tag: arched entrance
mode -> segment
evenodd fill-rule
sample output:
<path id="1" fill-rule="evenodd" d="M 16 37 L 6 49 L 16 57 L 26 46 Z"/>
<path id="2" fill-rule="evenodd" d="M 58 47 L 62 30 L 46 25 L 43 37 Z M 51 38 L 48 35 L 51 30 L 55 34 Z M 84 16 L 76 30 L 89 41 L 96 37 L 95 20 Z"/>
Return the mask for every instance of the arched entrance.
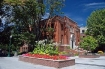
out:
<path id="1" fill-rule="evenodd" d="M 75 47 L 75 38 L 74 34 L 71 34 L 70 37 L 70 48 L 74 49 Z"/>

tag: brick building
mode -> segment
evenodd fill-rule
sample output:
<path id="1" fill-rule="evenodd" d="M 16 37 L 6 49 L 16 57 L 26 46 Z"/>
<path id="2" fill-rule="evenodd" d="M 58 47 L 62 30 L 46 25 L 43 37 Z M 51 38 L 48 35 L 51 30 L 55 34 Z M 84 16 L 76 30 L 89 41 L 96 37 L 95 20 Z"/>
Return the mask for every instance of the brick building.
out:
<path id="1" fill-rule="evenodd" d="M 41 29 L 45 24 L 46 26 L 46 28 L 53 28 L 54 30 L 52 34 L 52 37 L 53 41 L 63 49 L 65 49 L 65 47 L 70 46 L 70 48 L 75 49 L 78 45 L 79 47 L 80 37 L 80 29 L 77 25 L 77 23 L 65 16 L 63 17 L 59 16 L 55 16 L 49 19 L 45 20 L 44 19 L 41 23 Z M 42 32 L 42 37 L 40 38 L 48 38 L 46 37 L 50 35 L 50 34 Z"/>
<path id="2" fill-rule="evenodd" d="M 87 29 L 87 27 L 80 27 L 80 37 L 82 38 L 86 36 L 85 33 Z"/>

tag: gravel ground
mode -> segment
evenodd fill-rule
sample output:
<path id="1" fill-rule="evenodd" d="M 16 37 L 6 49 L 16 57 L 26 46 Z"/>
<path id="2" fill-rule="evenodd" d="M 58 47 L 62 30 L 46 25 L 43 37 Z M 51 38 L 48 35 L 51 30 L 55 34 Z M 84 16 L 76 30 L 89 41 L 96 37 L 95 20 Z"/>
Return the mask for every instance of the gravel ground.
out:
<path id="1" fill-rule="evenodd" d="M 0 69 L 55 69 L 57 68 L 40 65 L 37 65 L 25 62 L 20 61 L 19 62 L 18 57 L 0 57 Z M 74 58 L 75 60 L 76 65 L 75 63 L 75 65 L 61 68 L 59 69 L 105 69 L 105 57 L 95 58 L 90 58 L 92 59 L 88 58 L 81 58 L 75 57 L 71 57 L 69 58 Z"/>

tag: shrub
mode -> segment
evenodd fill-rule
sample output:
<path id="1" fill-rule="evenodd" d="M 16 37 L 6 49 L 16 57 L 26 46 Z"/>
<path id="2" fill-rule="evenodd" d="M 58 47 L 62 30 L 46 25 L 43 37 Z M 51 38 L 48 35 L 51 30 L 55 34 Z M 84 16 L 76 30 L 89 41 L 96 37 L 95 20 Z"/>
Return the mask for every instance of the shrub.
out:
<path id="1" fill-rule="evenodd" d="M 84 37 L 80 43 L 80 47 L 86 50 L 91 52 L 92 51 L 96 49 L 97 46 L 98 48 L 98 43 L 96 39 L 91 36 L 86 35 L 88 36 Z"/>
<path id="2" fill-rule="evenodd" d="M 103 51 L 98 51 L 98 54 L 103 54 Z"/>
<path id="3" fill-rule="evenodd" d="M 69 54 L 65 51 L 63 51 L 58 54 L 60 55 L 64 55 Z"/>
<path id="4" fill-rule="evenodd" d="M 56 48 L 53 44 L 48 44 L 46 43 L 45 45 L 44 41 L 38 41 L 40 42 L 36 43 L 36 48 L 34 48 L 33 53 L 36 54 L 45 54 L 54 55 L 58 55 L 59 54 L 58 50 L 57 46 Z"/>

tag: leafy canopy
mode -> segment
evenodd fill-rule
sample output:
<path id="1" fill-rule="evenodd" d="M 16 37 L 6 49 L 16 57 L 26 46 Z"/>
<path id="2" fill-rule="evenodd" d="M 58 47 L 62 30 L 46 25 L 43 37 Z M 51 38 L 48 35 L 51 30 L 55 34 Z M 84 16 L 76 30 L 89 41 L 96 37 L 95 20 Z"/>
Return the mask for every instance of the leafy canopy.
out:
<path id="1" fill-rule="evenodd" d="M 83 39 L 80 43 L 80 47 L 86 50 L 91 51 L 95 49 L 96 49 L 97 45 L 98 47 L 97 40 L 95 39 L 91 36 L 87 36 L 83 38 Z"/>
<path id="2" fill-rule="evenodd" d="M 105 44 L 105 9 L 99 9 L 101 10 L 97 10 L 91 13 L 92 14 L 88 17 L 87 22 L 87 26 L 88 30 L 87 28 L 87 34 L 93 36 L 97 41 L 98 39 L 98 43 L 101 44 Z"/>
<path id="3" fill-rule="evenodd" d="M 35 40 L 39 40 L 39 39 L 41 36 L 40 26 L 40 22 L 45 13 L 49 13 L 51 18 L 52 17 L 55 15 L 58 15 L 58 11 L 59 13 L 60 11 L 64 4 L 63 5 L 64 1 L 65 0 L 3 0 L 3 6 L 7 8 L 7 10 L 3 10 L 8 13 L 9 13 L 9 16 L 6 14 L 5 13 L 6 17 L 6 22 L 4 23 L 8 25 L 7 26 L 12 23 L 15 24 L 12 26 L 15 26 L 11 29 L 10 30 L 8 29 L 9 31 L 11 30 L 13 30 L 14 31 L 12 35 L 13 35 L 13 39 L 12 44 L 14 44 L 16 46 L 20 46 L 21 42 L 24 42 L 22 41 L 26 40 L 26 42 L 31 44 L 34 43 Z M 10 36 L 10 34 L 12 33 L 8 32 L 11 33 L 7 35 Z M 12 13 L 10 15 L 9 11 L 10 12 Z M 5 34 L 7 34 L 6 31 Z M 10 39 L 8 38 L 7 38 L 8 40 Z M 43 29 L 45 29 L 44 27 Z M 31 37 L 28 37 L 29 36 Z"/>

